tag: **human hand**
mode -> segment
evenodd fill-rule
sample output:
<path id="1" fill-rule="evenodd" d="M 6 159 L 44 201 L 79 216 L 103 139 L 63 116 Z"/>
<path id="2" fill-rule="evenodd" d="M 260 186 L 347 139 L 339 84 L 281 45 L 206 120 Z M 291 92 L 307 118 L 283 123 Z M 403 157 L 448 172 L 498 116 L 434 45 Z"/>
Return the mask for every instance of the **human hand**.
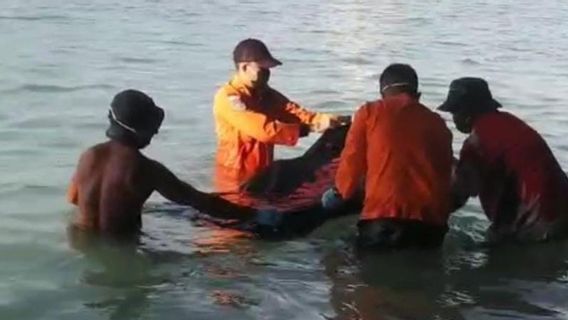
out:
<path id="1" fill-rule="evenodd" d="M 312 126 L 312 131 L 320 133 L 327 130 L 351 124 L 351 116 L 343 116 L 328 114 L 324 114 L 320 121 Z"/>
<path id="2" fill-rule="evenodd" d="M 255 221 L 259 226 L 271 228 L 277 228 L 281 225 L 283 217 L 282 214 L 275 209 L 271 208 L 258 209 L 256 213 Z"/>
<path id="3" fill-rule="evenodd" d="M 322 195 L 321 202 L 322 206 L 325 210 L 332 211 L 339 209 L 345 202 L 344 200 L 338 191 L 335 187 L 333 187 L 329 189 Z"/>
<path id="4" fill-rule="evenodd" d="M 300 124 L 300 130 L 299 137 L 304 137 L 308 136 L 313 129 L 308 125 L 304 124 Z"/>
<path id="5" fill-rule="evenodd" d="M 335 117 L 334 115 L 332 119 L 333 123 L 333 127 L 338 127 L 343 126 L 350 125 L 352 121 L 352 116 L 350 115 L 336 115 Z"/>

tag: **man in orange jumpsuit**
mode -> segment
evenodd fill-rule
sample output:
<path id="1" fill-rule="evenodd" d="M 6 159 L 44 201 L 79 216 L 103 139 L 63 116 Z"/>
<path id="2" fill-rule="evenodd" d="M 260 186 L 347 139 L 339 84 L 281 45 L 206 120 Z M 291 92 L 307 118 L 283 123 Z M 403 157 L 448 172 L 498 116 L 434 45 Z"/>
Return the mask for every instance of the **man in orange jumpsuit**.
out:
<path id="1" fill-rule="evenodd" d="M 308 111 L 269 86 L 270 69 L 282 64 L 272 56 L 264 43 L 256 39 L 247 39 L 240 42 L 234 50 L 233 55 L 236 71 L 234 77 L 217 92 L 214 99 L 214 113 L 218 143 L 216 158 L 215 184 L 218 191 L 234 191 L 242 183 L 272 163 L 275 144 L 294 146 L 300 137 L 306 136 L 311 132 L 320 132 L 340 124 L 341 118 L 326 114 Z"/>
<path id="2" fill-rule="evenodd" d="M 382 99 L 364 104 L 356 113 L 345 143 L 336 177 L 335 187 L 327 191 L 322 198 L 322 204 L 325 209 L 334 210 L 356 194 L 357 189 L 363 184 L 365 192 L 364 205 L 358 225 L 358 245 L 365 247 L 394 248 L 415 246 L 420 247 L 433 247 L 441 244 L 447 231 L 447 222 L 450 212 L 450 191 L 453 156 L 452 151 L 452 135 L 442 118 L 419 102 L 418 78 L 412 67 L 402 64 L 392 64 L 385 69 L 380 78 L 380 84 Z"/>

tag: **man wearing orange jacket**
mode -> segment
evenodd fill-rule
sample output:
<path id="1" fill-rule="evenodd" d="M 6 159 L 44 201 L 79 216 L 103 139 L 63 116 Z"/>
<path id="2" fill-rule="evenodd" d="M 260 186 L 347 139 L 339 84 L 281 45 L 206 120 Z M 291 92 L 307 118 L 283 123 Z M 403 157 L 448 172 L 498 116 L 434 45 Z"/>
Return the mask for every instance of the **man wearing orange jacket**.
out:
<path id="1" fill-rule="evenodd" d="M 363 183 L 365 192 L 364 205 L 358 225 L 358 245 L 365 247 L 383 248 L 418 247 L 434 247 L 441 244 L 447 231 L 447 222 L 450 212 L 450 191 L 453 156 L 452 151 L 452 135 L 442 118 L 419 102 L 418 77 L 411 66 L 403 64 L 392 64 L 385 69 L 380 78 L 380 84 L 382 99 L 364 104 L 356 113 L 346 140 L 336 177 L 335 187 L 327 191 L 322 198 L 322 204 L 325 209 L 332 210 L 336 209 L 353 196 Z"/>
<path id="2" fill-rule="evenodd" d="M 283 64 L 270 54 L 265 44 L 256 39 L 247 39 L 240 42 L 232 52 L 236 70 L 235 76 L 216 93 L 214 101 L 214 114 L 218 144 L 216 159 L 215 184 L 218 191 L 234 191 L 242 183 L 272 163 L 275 144 L 295 146 L 299 138 L 306 136 L 311 132 L 320 132 L 340 124 L 339 118 L 331 115 L 309 111 L 300 106 L 269 86 L 270 68 Z"/>

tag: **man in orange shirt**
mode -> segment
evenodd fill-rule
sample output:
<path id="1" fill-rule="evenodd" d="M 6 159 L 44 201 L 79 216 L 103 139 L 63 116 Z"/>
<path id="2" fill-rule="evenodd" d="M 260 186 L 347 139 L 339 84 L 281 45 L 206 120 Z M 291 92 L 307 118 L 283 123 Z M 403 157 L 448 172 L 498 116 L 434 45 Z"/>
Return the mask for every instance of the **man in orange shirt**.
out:
<path id="1" fill-rule="evenodd" d="M 275 144 L 294 146 L 300 137 L 306 136 L 311 132 L 320 132 L 340 124 L 340 118 L 331 115 L 308 111 L 269 86 L 270 69 L 282 64 L 272 56 L 264 43 L 256 39 L 247 39 L 240 42 L 234 50 L 233 55 L 236 71 L 235 76 L 216 93 L 214 101 L 214 113 L 218 143 L 216 162 L 215 185 L 219 191 L 233 191 L 251 177 L 272 163 Z"/>
<path id="2" fill-rule="evenodd" d="M 358 225 L 358 245 L 365 247 L 396 248 L 413 246 L 422 247 L 433 247 L 441 244 L 447 230 L 447 222 L 450 212 L 450 191 L 453 156 L 451 147 L 452 135 L 442 118 L 419 102 L 418 78 L 411 66 L 402 64 L 392 64 L 385 69 L 380 78 L 380 84 L 382 99 L 364 104 L 356 113 L 345 143 L 336 177 L 336 187 L 329 190 L 322 196 L 322 204 L 326 209 L 333 210 L 341 206 L 345 200 L 352 198 L 363 183 L 365 188 L 364 206 Z"/>

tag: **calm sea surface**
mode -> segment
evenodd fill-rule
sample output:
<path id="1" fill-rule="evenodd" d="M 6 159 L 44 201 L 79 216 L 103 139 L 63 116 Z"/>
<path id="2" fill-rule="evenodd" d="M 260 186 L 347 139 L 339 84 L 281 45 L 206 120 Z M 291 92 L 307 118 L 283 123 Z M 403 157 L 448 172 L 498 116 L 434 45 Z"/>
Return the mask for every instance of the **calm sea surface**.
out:
<path id="1" fill-rule="evenodd" d="M 419 72 L 424 103 L 432 107 L 442 102 L 450 80 L 462 76 L 484 76 L 505 108 L 521 116 L 543 134 L 566 170 L 568 163 L 568 2 L 564 0 L 415 0 L 326 0 L 250 1 L 114 0 L 0 0 L 0 263 L 0 319 L 437 319 L 566 319 L 568 315 L 568 243 L 482 249 L 479 242 L 487 225 L 476 200 L 453 216 L 447 242 L 440 251 L 357 256 L 350 247 L 355 221 L 354 217 L 328 223 L 307 237 L 279 243 L 250 240 L 235 233 L 196 225 L 160 206 L 164 199 L 153 197 L 144 220 L 144 234 L 138 246 L 99 241 L 67 232 L 66 228 L 72 209 L 64 200 L 65 188 L 81 150 L 104 139 L 108 101 L 120 90 L 133 87 L 148 92 L 167 112 L 164 127 L 146 153 L 163 162 L 200 189 L 209 190 L 215 142 L 211 112 L 213 93 L 229 77 L 232 71 L 231 50 L 240 39 L 253 36 L 263 39 L 284 65 L 273 72 L 273 85 L 295 100 L 315 110 L 351 114 L 358 105 L 377 96 L 377 78 L 382 69 L 391 62 L 410 62 Z M 316 139 L 307 138 L 296 148 L 279 149 L 279 157 L 297 156 Z M 456 152 L 464 137 L 453 128 Z"/>

